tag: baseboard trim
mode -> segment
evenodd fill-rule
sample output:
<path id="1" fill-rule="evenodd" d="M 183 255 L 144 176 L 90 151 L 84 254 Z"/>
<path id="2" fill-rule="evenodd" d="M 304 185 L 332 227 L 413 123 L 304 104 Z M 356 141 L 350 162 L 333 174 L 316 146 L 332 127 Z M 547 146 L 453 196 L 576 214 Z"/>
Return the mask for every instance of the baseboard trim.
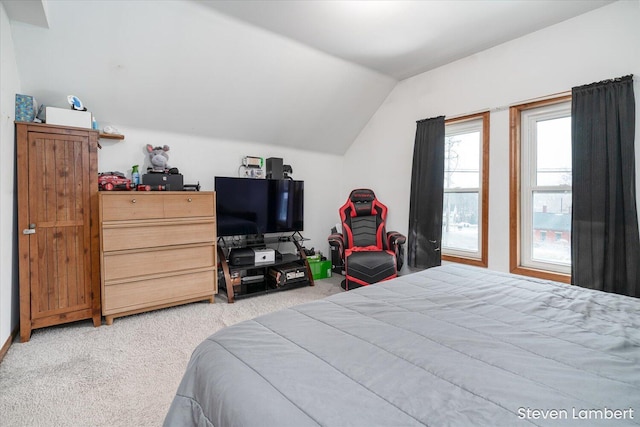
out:
<path id="1" fill-rule="evenodd" d="M 0 350 L 0 362 L 1 364 L 12 343 L 16 337 L 19 331 L 19 329 L 17 326 L 12 332 Z"/>

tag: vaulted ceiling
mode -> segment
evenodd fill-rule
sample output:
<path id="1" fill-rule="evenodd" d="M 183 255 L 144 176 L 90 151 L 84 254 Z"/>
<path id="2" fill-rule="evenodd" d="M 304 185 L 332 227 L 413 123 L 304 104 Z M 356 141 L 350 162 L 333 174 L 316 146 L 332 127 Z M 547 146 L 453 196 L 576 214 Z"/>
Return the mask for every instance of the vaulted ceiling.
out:
<path id="1" fill-rule="evenodd" d="M 504 0 L 480 0 L 366 1 L 313 1 L 309 2 L 282 0 L 263 1 L 259 0 L 227 1 L 205 0 L 200 2 L 213 9 L 298 41 L 333 55 L 401 80 L 429 70 L 605 5 L 613 1 Z"/>
<path id="2" fill-rule="evenodd" d="M 545 1 L 313 1 L 51 1 L 31 2 L 2 0 L 12 23 L 12 34 L 23 93 L 34 95 L 40 104 L 66 107 L 66 95 L 78 95 L 102 124 L 205 136 L 215 139 L 247 141 L 343 154 L 398 81 L 407 78 L 610 3 L 605 0 Z"/>

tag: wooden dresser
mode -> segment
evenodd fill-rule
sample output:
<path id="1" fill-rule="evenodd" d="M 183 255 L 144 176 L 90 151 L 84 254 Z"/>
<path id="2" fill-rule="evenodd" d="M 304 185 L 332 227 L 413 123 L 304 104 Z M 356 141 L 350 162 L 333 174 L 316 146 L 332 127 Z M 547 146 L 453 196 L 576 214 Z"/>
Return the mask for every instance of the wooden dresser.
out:
<path id="1" fill-rule="evenodd" d="M 114 318 L 127 315 L 202 300 L 208 300 L 213 303 L 217 288 L 215 192 L 134 192 L 100 192 L 101 278 L 102 312 L 108 325 L 112 324 Z"/>

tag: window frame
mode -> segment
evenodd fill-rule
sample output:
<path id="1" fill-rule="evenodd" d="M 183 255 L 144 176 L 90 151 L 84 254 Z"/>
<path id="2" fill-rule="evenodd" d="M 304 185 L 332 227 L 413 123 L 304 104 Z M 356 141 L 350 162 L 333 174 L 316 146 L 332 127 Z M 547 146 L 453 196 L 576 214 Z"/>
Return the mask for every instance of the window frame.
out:
<path id="1" fill-rule="evenodd" d="M 478 193 L 480 206 L 479 231 L 479 257 L 464 256 L 464 251 L 453 251 L 449 253 L 445 253 L 446 249 L 441 245 L 441 257 L 443 261 L 454 262 L 488 268 L 488 254 L 489 204 L 489 152 L 490 130 L 490 112 L 486 111 L 445 120 L 445 130 L 447 125 L 451 125 L 478 120 L 481 120 L 482 124 L 480 152 L 481 156 L 479 168 L 480 178 Z M 443 196 L 446 191 L 444 189 Z"/>
<path id="2" fill-rule="evenodd" d="M 571 283 L 571 274 L 548 270 L 538 267 L 530 267 L 522 264 L 522 216 L 523 212 L 522 201 L 522 157 L 523 153 L 522 142 L 522 112 L 548 106 L 571 102 L 571 94 L 546 99 L 517 105 L 510 107 L 510 194 L 509 199 L 510 221 L 510 246 L 509 253 L 511 273 L 566 283 Z"/>

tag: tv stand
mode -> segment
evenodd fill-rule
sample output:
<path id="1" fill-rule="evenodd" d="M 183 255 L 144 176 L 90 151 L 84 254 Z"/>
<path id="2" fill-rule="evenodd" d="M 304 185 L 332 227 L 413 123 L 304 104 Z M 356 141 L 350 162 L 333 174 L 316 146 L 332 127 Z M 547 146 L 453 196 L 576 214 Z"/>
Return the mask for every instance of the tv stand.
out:
<path id="1" fill-rule="evenodd" d="M 306 254 L 301 242 L 306 240 L 297 232 L 288 236 L 277 236 L 273 237 L 265 236 L 239 241 L 235 240 L 227 241 L 223 237 L 218 238 L 217 250 L 223 277 L 219 284 L 219 289 L 226 293 L 228 303 L 234 303 L 236 298 L 244 297 L 291 289 L 303 286 L 315 286 L 311 270 L 306 258 Z M 292 243 L 296 248 L 296 253 L 280 253 L 277 249 L 274 262 L 242 265 L 231 265 L 227 259 L 228 254 L 224 252 L 236 248 L 261 248 L 269 244 L 279 244 L 281 243 Z M 295 278 L 288 283 L 281 286 L 274 286 L 269 275 L 270 269 L 282 269 L 290 268 L 299 272 L 301 270 L 306 272 L 305 278 Z"/>

